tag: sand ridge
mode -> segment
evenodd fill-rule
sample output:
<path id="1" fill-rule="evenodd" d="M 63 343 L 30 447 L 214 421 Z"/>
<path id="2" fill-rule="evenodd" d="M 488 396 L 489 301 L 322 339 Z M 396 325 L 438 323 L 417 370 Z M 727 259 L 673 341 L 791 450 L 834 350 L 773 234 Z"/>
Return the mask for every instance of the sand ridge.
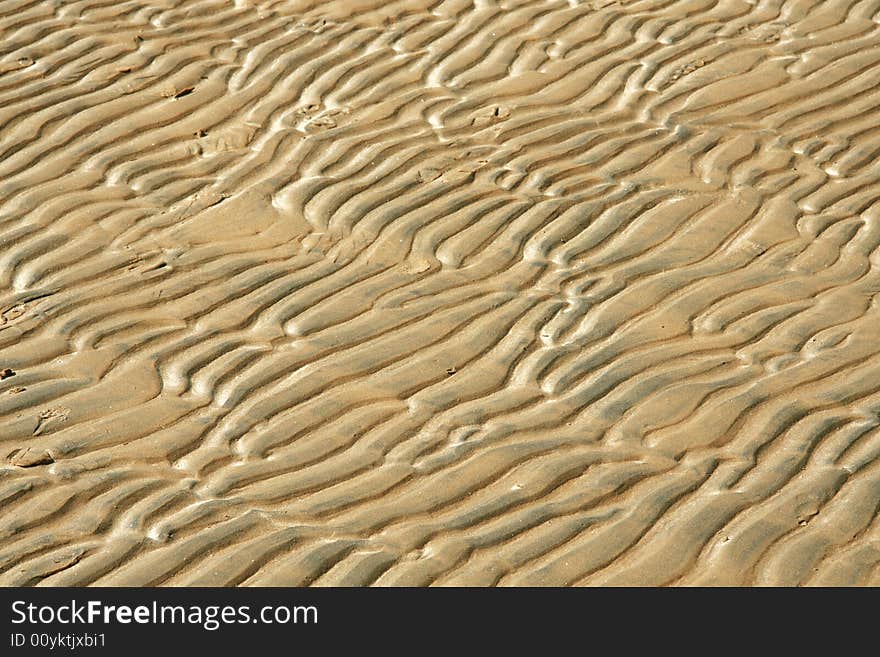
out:
<path id="1" fill-rule="evenodd" d="M 0 13 L 0 585 L 880 585 L 880 203 L 880 88 L 880 0 L 430 1 L 4 0 Z"/>

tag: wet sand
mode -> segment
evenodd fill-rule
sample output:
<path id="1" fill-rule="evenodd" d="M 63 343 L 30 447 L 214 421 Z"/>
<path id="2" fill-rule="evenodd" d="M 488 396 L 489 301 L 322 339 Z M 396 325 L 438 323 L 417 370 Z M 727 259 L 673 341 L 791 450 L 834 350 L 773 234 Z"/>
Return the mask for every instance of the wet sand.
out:
<path id="1" fill-rule="evenodd" d="M 0 585 L 590 585 L 880 585 L 880 0 L 605 0 L 57 1 L 3 0 L 0 14 Z"/>

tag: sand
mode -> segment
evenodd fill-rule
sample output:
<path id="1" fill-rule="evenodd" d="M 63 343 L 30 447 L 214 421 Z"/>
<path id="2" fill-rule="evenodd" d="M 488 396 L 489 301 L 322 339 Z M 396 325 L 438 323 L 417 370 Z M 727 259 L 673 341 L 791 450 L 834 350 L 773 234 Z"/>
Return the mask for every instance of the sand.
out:
<path id="1" fill-rule="evenodd" d="M 113 0 L 3 0 L 0 14 L 0 585 L 388 585 L 783 585 L 880 585 L 880 0 L 397 0 Z"/>

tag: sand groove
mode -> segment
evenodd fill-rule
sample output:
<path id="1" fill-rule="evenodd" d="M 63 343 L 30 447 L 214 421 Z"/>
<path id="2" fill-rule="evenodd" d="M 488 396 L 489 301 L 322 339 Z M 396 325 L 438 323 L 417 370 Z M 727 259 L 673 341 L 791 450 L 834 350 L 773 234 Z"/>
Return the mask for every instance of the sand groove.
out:
<path id="1" fill-rule="evenodd" d="M 603 585 L 880 585 L 880 0 L 490 0 L 2 1 L 0 18 L 0 585 Z"/>

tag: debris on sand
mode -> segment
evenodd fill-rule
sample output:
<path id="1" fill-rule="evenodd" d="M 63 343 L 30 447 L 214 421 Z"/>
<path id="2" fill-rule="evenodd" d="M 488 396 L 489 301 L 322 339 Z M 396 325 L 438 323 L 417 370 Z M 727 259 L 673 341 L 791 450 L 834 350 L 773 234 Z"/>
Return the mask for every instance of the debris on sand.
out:
<path id="1" fill-rule="evenodd" d="M 11 464 L 18 467 L 26 468 L 52 464 L 56 461 L 48 450 L 34 447 L 27 447 L 16 450 L 7 458 Z"/>

